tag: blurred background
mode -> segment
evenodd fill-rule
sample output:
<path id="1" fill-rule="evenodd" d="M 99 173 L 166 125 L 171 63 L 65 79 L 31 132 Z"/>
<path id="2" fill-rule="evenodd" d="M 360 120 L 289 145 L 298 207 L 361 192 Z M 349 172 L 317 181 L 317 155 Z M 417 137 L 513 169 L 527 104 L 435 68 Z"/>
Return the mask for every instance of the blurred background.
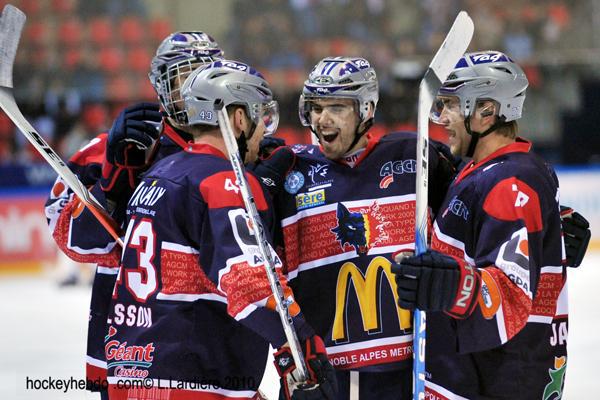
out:
<path id="1" fill-rule="evenodd" d="M 24 115 L 65 160 L 97 134 L 110 128 L 116 113 L 132 102 L 157 99 L 147 77 L 150 61 L 159 43 L 174 30 L 200 30 L 210 33 L 224 49 L 226 57 L 245 61 L 260 70 L 272 84 L 282 112 L 278 134 L 290 143 L 310 142 L 310 135 L 300 124 L 296 113 L 299 91 L 311 67 L 323 57 L 333 55 L 365 56 L 377 70 L 382 91 L 372 132 L 379 135 L 392 130 L 416 129 L 417 92 L 420 78 L 459 10 L 466 9 L 475 22 L 475 34 L 469 50 L 503 50 L 524 67 L 530 82 L 524 116 L 519 122 L 522 135 L 534 141 L 534 149 L 554 165 L 560 175 L 562 203 L 573 206 L 592 222 L 593 239 L 590 252 L 600 248 L 600 233 L 594 230 L 600 223 L 600 23 L 600 0 L 193 0 L 0 0 L 0 6 L 10 3 L 22 9 L 28 17 L 17 54 L 14 75 L 15 96 Z M 94 267 L 77 265 L 60 256 L 48 232 L 42 205 L 56 175 L 0 110 L 0 282 L 24 276 L 42 277 L 55 285 L 88 282 Z M 432 125 L 431 136 L 444 141 L 444 133 Z M 0 300 L 0 310 L 6 303 Z"/>

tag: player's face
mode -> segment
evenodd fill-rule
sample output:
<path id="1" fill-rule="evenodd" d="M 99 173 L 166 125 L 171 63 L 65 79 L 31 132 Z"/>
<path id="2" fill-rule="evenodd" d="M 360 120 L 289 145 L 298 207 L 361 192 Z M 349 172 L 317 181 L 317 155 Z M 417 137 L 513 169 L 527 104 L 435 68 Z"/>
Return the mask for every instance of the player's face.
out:
<path id="1" fill-rule="evenodd" d="M 465 118 L 460 109 L 460 101 L 457 97 L 449 96 L 438 96 L 435 101 L 434 107 L 436 116 L 434 122 L 443 125 L 448 135 L 448 142 L 451 151 L 454 156 L 461 157 L 467 154 L 468 149 L 471 138 L 468 134 L 464 122 Z"/>
<path id="2" fill-rule="evenodd" d="M 251 162 L 255 162 L 258 158 L 259 148 L 260 141 L 263 139 L 265 131 L 265 123 L 261 120 L 256 126 L 255 131 L 252 137 L 248 140 L 247 144 L 248 148 L 244 162 L 247 163 Z"/>
<path id="3" fill-rule="evenodd" d="M 355 133 L 359 122 L 359 117 L 355 107 L 355 102 L 351 99 L 339 98 L 337 99 L 332 98 L 328 99 L 316 99 L 311 102 L 311 108 L 310 117 L 313 128 L 317 134 L 325 156 L 330 159 L 340 159 L 350 150 L 349 147 L 352 143 L 355 137 Z"/>

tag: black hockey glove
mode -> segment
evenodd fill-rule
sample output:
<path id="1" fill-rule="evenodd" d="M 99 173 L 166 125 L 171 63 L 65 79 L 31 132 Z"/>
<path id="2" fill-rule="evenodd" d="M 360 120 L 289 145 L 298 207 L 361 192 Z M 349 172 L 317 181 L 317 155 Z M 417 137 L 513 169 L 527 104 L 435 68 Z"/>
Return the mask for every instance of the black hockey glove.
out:
<path id="1" fill-rule="evenodd" d="M 569 207 L 560 205 L 560 211 L 561 221 L 565 245 L 566 257 L 566 266 L 576 268 L 581 264 L 587 249 L 591 236 L 591 231 L 589 228 L 589 222 L 580 214 Z"/>
<path id="2" fill-rule="evenodd" d="M 260 160 L 250 168 L 261 180 L 273 197 L 283 190 L 286 176 L 291 171 L 295 164 L 296 156 L 294 152 L 288 146 L 281 146 L 272 151 L 268 158 Z"/>
<path id="3" fill-rule="evenodd" d="M 331 400 L 335 399 L 338 391 L 335 370 L 328 360 L 324 344 L 321 338 L 315 335 L 307 339 L 303 345 L 303 352 L 309 376 L 306 383 L 300 383 L 296 378 L 295 373 L 296 367 L 289 347 L 283 347 L 274 354 L 274 363 L 281 379 L 281 386 L 279 398 L 285 400 L 313 400 L 322 399 Z"/>
<path id="4" fill-rule="evenodd" d="M 122 197 L 132 193 L 137 185 L 139 172 L 146 167 L 146 150 L 150 149 L 159 134 L 157 126 L 163 119 L 157 103 L 138 103 L 123 110 L 118 116 L 108 134 L 107 145 L 100 184 L 108 199 L 115 201 Z"/>
<path id="5" fill-rule="evenodd" d="M 259 144 L 259 158 L 264 159 L 268 158 L 274 150 L 281 146 L 285 146 L 286 144 L 284 139 L 278 138 L 271 136 L 265 136 Z"/>
<path id="6" fill-rule="evenodd" d="M 392 266 L 392 272 L 396 274 L 397 291 L 399 296 L 398 303 L 401 308 L 412 310 L 417 308 L 423 311 L 444 311 L 451 316 L 459 319 L 468 317 L 475 307 L 481 283 L 481 278 L 479 272 L 464 261 L 432 250 L 428 251 L 418 256 L 402 254 L 396 258 L 397 264 Z"/>

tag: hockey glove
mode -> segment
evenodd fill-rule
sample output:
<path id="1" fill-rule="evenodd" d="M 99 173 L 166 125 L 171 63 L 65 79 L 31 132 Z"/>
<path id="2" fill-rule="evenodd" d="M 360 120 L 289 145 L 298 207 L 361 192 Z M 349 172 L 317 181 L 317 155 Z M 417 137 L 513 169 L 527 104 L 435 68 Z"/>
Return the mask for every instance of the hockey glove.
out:
<path id="1" fill-rule="evenodd" d="M 468 317 L 475 307 L 481 283 L 481 278 L 477 269 L 469 265 L 463 260 L 431 250 L 426 252 L 417 256 L 412 256 L 399 255 L 398 263 L 392 266 L 392 270 L 396 275 L 396 279 L 399 307 L 411 310 L 417 308 L 423 311 L 444 311 L 451 316 L 459 319 Z"/>
<path id="2" fill-rule="evenodd" d="M 337 394 L 337 382 L 334 369 L 328 360 L 324 344 L 321 338 L 315 335 L 305 340 L 303 347 L 304 357 L 308 372 L 308 377 L 307 382 L 303 383 L 299 382 L 296 376 L 296 367 L 289 347 L 281 347 L 274 355 L 274 363 L 281 379 L 280 399 L 291 400 L 300 400 L 335 399 Z"/>
<path id="3" fill-rule="evenodd" d="M 587 249 L 591 236 L 591 232 L 589 228 L 589 222 L 580 214 L 569 207 L 560 205 L 560 211 L 561 221 L 565 246 L 566 256 L 566 266 L 576 268 L 581 264 Z"/>
<path id="4" fill-rule="evenodd" d="M 150 149 L 158 135 L 157 125 L 161 122 L 162 118 L 158 105 L 154 103 L 138 103 L 123 110 L 118 116 L 108 134 L 106 153 L 102 168 L 101 187 L 109 200 L 115 201 L 133 191 L 137 185 L 139 172 L 146 166 L 146 150 Z"/>
<path id="5" fill-rule="evenodd" d="M 288 146 L 282 146 L 275 149 L 268 158 L 259 160 L 255 165 L 249 168 L 261 179 L 262 182 L 273 196 L 275 196 L 283 190 L 286 176 L 291 171 L 295 164 L 296 155 Z"/>
<path id="6" fill-rule="evenodd" d="M 283 139 L 270 136 L 265 136 L 259 144 L 259 158 L 264 159 L 268 158 L 276 148 L 286 145 L 285 140 Z"/>

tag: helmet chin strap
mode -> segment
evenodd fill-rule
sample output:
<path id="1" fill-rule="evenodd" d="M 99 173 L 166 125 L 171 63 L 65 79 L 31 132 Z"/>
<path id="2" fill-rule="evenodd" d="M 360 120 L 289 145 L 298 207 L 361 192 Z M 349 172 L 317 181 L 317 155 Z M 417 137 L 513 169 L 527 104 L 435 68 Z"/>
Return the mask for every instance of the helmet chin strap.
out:
<path id="1" fill-rule="evenodd" d="M 465 156 L 469 158 L 472 158 L 477 145 L 480 138 L 482 138 L 488 135 L 497 129 L 505 124 L 505 122 L 499 118 L 498 118 L 496 122 L 483 132 L 475 132 L 471 130 L 470 123 L 471 117 L 464 119 L 464 125 L 466 129 L 467 134 L 471 136 L 471 138 L 467 152 Z"/>
<path id="2" fill-rule="evenodd" d="M 255 122 L 251 121 L 250 131 L 247 136 L 242 129 L 240 136 L 236 140 L 238 147 L 240 156 L 243 163 L 245 163 L 245 157 L 248 151 L 248 140 L 250 140 L 254 134 L 256 130 L 257 126 Z M 249 161 L 254 161 L 253 159 Z"/>
<path id="3" fill-rule="evenodd" d="M 355 130 L 354 140 L 353 141 L 344 153 L 344 154 L 348 154 L 350 151 L 358 142 L 371 127 L 373 124 L 373 118 L 371 118 L 364 123 L 364 129 L 361 130 L 363 131 L 359 131 L 362 122 L 358 124 L 358 125 Z"/>

